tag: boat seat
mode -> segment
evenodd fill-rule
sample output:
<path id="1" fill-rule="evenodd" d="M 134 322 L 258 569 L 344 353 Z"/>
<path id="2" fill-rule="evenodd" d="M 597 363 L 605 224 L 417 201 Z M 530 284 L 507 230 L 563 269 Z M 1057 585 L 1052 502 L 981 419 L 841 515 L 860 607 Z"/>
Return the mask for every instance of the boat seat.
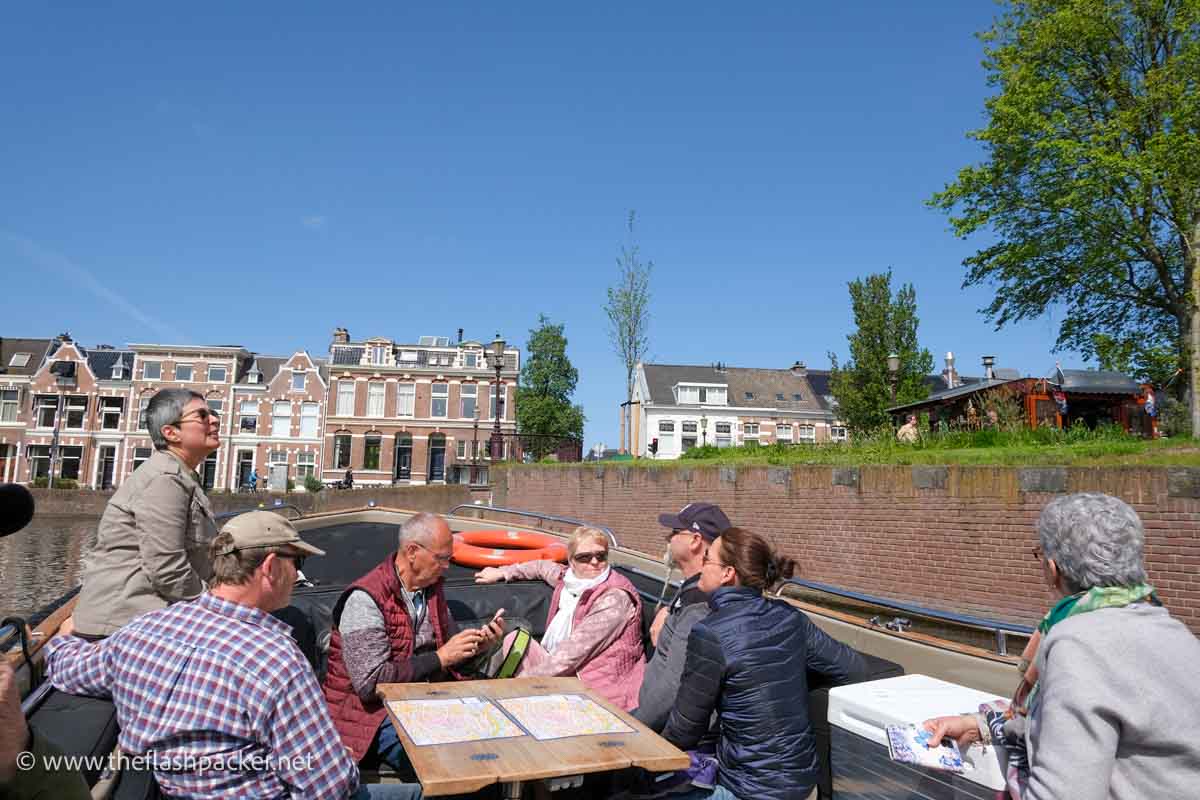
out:
<path id="1" fill-rule="evenodd" d="M 832 800 L 833 794 L 831 731 L 828 721 L 829 681 L 817 673 L 808 672 L 809 696 L 809 716 L 815 739 L 819 765 L 818 800 Z M 850 683 L 859 683 L 904 675 L 903 666 L 889 660 L 859 652 L 864 664 L 862 671 L 851 678 Z"/>
<path id="2" fill-rule="evenodd" d="M 117 744 L 118 728 L 115 707 L 110 700 L 72 695 L 52 689 L 28 718 L 29 725 L 64 754 L 74 756 L 98 756 L 101 761 L 113 751 Z M 82 771 L 88 786 L 94 785 L 100 777 L 102 769 L 95 768 Z"/>

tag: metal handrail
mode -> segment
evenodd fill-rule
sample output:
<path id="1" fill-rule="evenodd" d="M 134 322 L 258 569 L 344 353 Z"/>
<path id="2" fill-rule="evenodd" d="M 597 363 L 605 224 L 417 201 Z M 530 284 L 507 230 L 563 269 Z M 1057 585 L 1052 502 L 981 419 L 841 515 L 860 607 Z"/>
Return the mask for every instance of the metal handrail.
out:
<path id="1" fill-rule="evenodd" d="M 1017 623 L 1012 623 L 964 614 L 939 610 L 912 603 L 884 598 L 803 579 L 792 578 L 785 580 L 785 584 L 795 585 L 837 596 L 912 614 L 954 623 L 989 631 L 994 634 L 997 653 L 1001 655 L 1007 655 L 1007 634 L 1014 633 L 1028 636 L 1034 634 L 1034 627 Z"/>
<path id="2" fill-rule="evenodd" d="M 304 511 L 293 504 L 263 505 L 234 511 L 224 512 L 214 515 L 214 520 L 223 521 L 238 516 L 242 514 L 260 510 L 275 511 L 283 509 L 291 509 L 297 513 L 297 518 L 304 517 Z"/>
<path id="3" fill-rule="evenodd" d="M 620 547 L 614 532 L 609 527 L 573 518 L 531 511 L 480 504 L 462 503 L 449 510 L 446 515 L 453 516 L 459 509 L 469 509 L 514 514 L 545 520 L 595 528 L 603 532 L 609 537 L 612 548 Z"/>

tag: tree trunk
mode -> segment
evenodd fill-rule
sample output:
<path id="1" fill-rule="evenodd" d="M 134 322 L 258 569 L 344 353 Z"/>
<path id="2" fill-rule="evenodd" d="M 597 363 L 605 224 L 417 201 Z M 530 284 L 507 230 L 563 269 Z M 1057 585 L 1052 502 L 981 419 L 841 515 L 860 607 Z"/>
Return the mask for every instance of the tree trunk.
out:
<path id="1" fill-rule="evenodd" d="M 1190 252 L 1191 264 L 1189 324 L 1190 329 L 1185 343 L 1188 348 L 1188 379 L 1192 438 L 1200 438 L 1200 217 L 1194 221 Z"/>

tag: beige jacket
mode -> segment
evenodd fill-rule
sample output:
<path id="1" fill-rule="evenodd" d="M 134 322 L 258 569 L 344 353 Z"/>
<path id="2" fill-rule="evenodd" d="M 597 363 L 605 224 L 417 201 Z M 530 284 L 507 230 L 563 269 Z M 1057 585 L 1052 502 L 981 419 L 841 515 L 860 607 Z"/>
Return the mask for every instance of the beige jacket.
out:
<path id="1" fill-rule="evenodd" d="M 211 507 L 194 471 L 168 451 L 157 451 L 123 483 L 108 504 L 99 524 L 97 543 L 85 563 L 79 600 L 74 615 L 77 633 L 106 637 L 139 615 L 164 607 L 173 602 L 194 599 L 204 591 L 204 582 L 212 576 L 208 546 L 218 533 Z"/>

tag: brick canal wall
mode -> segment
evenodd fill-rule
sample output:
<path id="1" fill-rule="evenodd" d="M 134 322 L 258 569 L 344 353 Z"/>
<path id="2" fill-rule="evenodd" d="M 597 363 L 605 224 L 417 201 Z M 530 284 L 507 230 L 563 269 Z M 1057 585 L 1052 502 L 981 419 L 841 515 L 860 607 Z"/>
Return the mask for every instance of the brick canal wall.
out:
<path id="1" fill-rule="evenodd" d="M 1148 468 L 860 467 L 701 467 L 639 468 L 616 466 L 520 467 L 497 471 L 494 499 L 498 505 L 570 516 L 611 526 L 622 544 L 659 557 L 664 551 L 663 529 L 658 526 L 656 514 L 699 500 L 719 503 L 734 523 L 771 536 L 800 566 L 800 577 L 877 595 L 1025 623 L 1035 622 L 1046 610 L 1049 599 L 1037 561 L 1031 555 L 1037 517 L 1045 503 L 1066 492 L 1099 491 L 1119 496 L 1138 510 L 1147 532 L 1146 559 L 1150 576 L 1174 614 L 1200 633 L 1200 469 Z"/>
<path id="2" fill-rule="evenodd" d="M 215 492 L 210 495 L 210 501 L 215 513 L 252 508 L 260 503 L 270 506 L 278 499 L 298 507 L 306 514 L 364 507 L 369 500 L 375 500 L 378 506 L 411 510 L 445 512 L 457 504 L 472 502 L 472 495 L 467 487 L 458 485 L 404 486 L 356 489 L 347 491 L 326 490 L 313 494 L 299 492 L 286 495 L 263 492 L 253 493 L 235 493 Z M 38 516 L 100 516 L 113 493 L 87 490 L 64 490 L 32 489 Z"/>

